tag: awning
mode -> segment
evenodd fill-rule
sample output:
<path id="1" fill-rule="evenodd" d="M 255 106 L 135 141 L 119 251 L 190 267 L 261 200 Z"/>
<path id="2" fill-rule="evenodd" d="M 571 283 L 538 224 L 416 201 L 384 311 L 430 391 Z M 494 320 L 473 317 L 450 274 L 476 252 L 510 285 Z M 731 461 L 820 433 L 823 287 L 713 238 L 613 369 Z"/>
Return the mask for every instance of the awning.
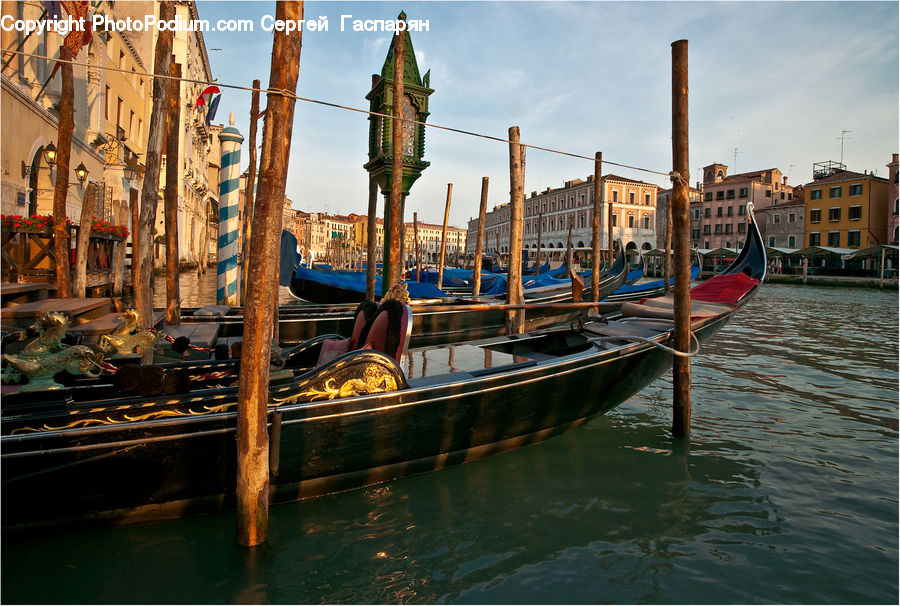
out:
<path id="1" fill-rule="evenodd" d="M 698 249 L 697 252 L 703 256 L 713 255 L 714 256 L 737 256 L 739 253 L 739 249 L 734 249 L 721 247 L 714 249 Z"/>
<path id="2" fill-rule="evenodd" d="M 857 250 L 848 255 L 847 259 L 853 259 L 867 257 L 880 257 L 884 248 L 884 250 L 886 255 L 897 254 L 900 250 L 900 246 L 894 245 L 876 245 L 863 249 Z"/>
<path id="3" fill-rule="evenodd" d="M 766 247 L 767 256 L 787 256 L 792 255 L 800 249 L 795 249 L 775 247 Z"/>
<path id="4" fill-rule="evenodd" d="M 796 250 L 788 255 L 792 257 L 814 255 L 826 255 L 841 256 L 848 255 L 856 251 L 853 249 L 817 246 L 809 246 L 805 248 Z"/>

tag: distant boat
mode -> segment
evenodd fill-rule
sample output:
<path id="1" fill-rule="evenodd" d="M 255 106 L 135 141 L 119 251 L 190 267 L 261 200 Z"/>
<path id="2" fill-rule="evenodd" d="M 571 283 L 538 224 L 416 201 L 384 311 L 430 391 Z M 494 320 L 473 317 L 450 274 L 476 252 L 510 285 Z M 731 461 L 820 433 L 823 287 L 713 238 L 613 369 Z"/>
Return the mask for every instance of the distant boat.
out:
<path id="1" fill-rule="evenodd" d="M 609 295 L 603 300 L 607 302 L 630 301 L 656 297 L 663 295 L 665 291 L 665 279 L 658 280 L 634 284 L 625 284 Z M 701 268 L 699 264 L 695 263 L 690 268 L 691 281 L 695 280 L 700 276 Z M 670 286 L 674 284 L 674 278 L 670 278 Z"/>
<path id="2" fill-rule="evenodd" d="M 366 276 L 364 272 L 355 272 L 309 269 L 297 266 L 290 280 L 290 293 L 299 299 L 313 303 L 358 303 L 366 297 Z M 411 299 L 437 299 L 456 296 L 469 296 L 472 288 L 466 284 L 466 280 L 471 278 L 471 270 L 444 269 L 444 277 L 449 278 L 447 290 L 437 290 L 436 285 L 436 272 L 422 272 L 423 277 L 428 276 L 428 281 L 405 280 Z M 571 297 L 571 279 L 555 279 L 550 273 L 522 277 L 525 298 L 549 302 L 565 300 Z M 500 301 L 499 295 L 505 295 L 507 274 L 482 274 L 481 302 Z M 625 259 L 620 241 L 615 265 L 600 277 L 600 287 L 605 291 L 607 285 L 612 284 L 625 267 Z M 376 275 L 375 292 L 380 294 L 382 290 L 381 276 Z M 590 271 L 584 274 L 585 286 L 589 293 Z M 482 298 L 493 295 L 493 299 Z"/>

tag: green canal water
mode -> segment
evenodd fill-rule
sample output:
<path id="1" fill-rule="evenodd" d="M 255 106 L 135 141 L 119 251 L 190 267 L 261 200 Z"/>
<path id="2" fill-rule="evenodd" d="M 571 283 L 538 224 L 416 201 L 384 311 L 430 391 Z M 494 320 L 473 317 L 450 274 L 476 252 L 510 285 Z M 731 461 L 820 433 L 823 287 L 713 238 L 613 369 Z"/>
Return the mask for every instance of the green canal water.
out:
<path id="1" fill-rule="evenodd" d="M 613 412 L 559 438 L 458 467 L 301 503 L 272 507 L 269 542 L 251 551 L 234 545 L 234 517 L 226 515 L 99 530 L 76 530 L 2 540 L 2 602 L 7 603 L 471 603 L 898 603 L 898 297 L 896 291 L 768 285 L 703 351 L 693 364 L 693 434 L 690 443 L 670 437 L 670 375 L 666 375 Z"/>

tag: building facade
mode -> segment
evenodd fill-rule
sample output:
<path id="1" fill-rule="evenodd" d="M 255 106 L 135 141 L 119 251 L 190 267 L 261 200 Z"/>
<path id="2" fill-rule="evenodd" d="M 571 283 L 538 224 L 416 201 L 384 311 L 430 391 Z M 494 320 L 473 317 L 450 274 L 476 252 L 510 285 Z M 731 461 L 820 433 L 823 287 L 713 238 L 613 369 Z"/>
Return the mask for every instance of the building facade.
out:
<path id="1" fill-rule="evenodd" d="M 887 164 L 889 172 L 889 195 L 888 230 L 890 237 L 889 243 L 896 245 L 900 242 L 900 198 L 898 192 L 898 153 L 893 153 L 891 162 Z"/>
<path id="2" fill-rule="evenodd" d="M 549 188 L 540 193 L 534 192 L 524 200 L 523 235 L 523 246 L 535 253 L 538 247 L 538 238 L 542 249 L 565 249 L 568 242 L 568 229 L 572 226 L 574 247 L 591 247 L 594 187 L 592 174 L 585 179 L 573 179 L 557 189 Z M 601 249 L 608 250 L 608 228 L 610 207 L 612 211 L 613 239 L 621 238 L 627 249 L 651 250 L 654 246 L 656 238 L 657 186 L 652 184 L 615 175 L 605 175 L 601 186 L 600 237 Z M 508 253 L 509 233 L 509 204 L 505 203 L 485 214 L 484 252 Z M 477 218 L 469 221 L 466 252 L 474 254 L 478 227 Z"/>
<path id="3" fill-rule="evenodd" d="M 806 205 L 804 246 L 822 246 L 840 248 L 864 248 L 878 244 L 887 244 L 890 240 L 888 228 L 889 208 L 889 180 L 866 172 L 862 174 L 838 168 L 814 172 L 814 180 L 804 186 Z"/>
<path id="4" fill-rule="evenodd" d="M 209 210 L 213 202 L 218 207 L 218 181 L 210 183 L 209 162 L 219 165 L 220 157 L 212 158 L 211 152 L 214 145 L 218 148 L 218 141 L 212 142 L 213 130 L 207 122 L 208 105 L 197 105 L 196 101 L 207 85 L 200 83 L 212 81 L 212 75 L 202 31 L 187 31 L 177 29 L 173 43 L 174 62 L 181 66 L 182 80 L 179 85 L 178 98 L 181 105 L 179 115 L 179 129 L 178 162 L 175 168 L 178 172 L 178 251 L 177 256 L 179 263 L 194 265 L 208 258 L 208 241 Z M 163 148 L 163 169 L 161 173 L 156 229 L 158 234 L 164 234 L 164 212 L 165 174 L 170 168 Z M 187 21 L 199 19 L 196 2 L 176 3 L 176 17 Z M 164 263 L 164 258 L 157 257 L 156 263 Z"/>
<path id="5" fill-rule="evenodd" d="M 73 66 L 74 102 L 74 125 L 66 206 L 67 217 L 78 224 L 85 195 L 91 190 L 96 197 L 96 217 L 133 228 L 130 221 L 130 202 L 136 198 L 144 166 L 146 137 L 149 124 L 151 82 L 140 73 L 153 70 L 153 35 L 143 32 L 97 31 L 73 59 L 81 65 Z M 34 56 L 16 55 L 2 71 L 2 115 L 4 136 L 0 140 L 2 179 L 0 202 L 3 214 L 24 215 L 51 213 L 57 168 L 49 165 L 44 153 L 50 144 L 57 145 L 59 103 L 61 92 L 61 72 L 53 70 L 63 38 L 53 30 L 41 35 L 25 36 L 23 32 L 3 31 L 0 40 L 3 50 L 19 50 Z M 104 3 L 92 9 L 113 19 L 133 18 L 154 10 L 155 2 Z M 40 3 L 2 1 L 2 13 L 17 19 L 39 19 L 45 6 Z M 74 171 L 82 163 L 89 173 L 83 185 L 75 179 Z"/>
<path id="6" fill-rule="evenodd" d="M 742 246 L 747 228 L 746 213 L 749 202 L 758 212 L 779 204 L 789 204 L 794 202 L 794 187 L 789 185 L 779 169 L 773 168 L 733 175 L 727 175 L 727 165 L 715 163 L 703 168 L 702 200 L 691 207 L 691 244 L 693 248 L 713 249 L 722 247 L 735 248 Z M 758 225 L 764 238 L 767 226 L 768 213 L 757 212 Z"/>
<path id="7" fill-rule="evenodd" d="M 435 265 L 439 263 L 443 230 L 443 225 L 432 224 L 419 222 L 417 227 L 419 251 L 423 265 Z M 445 265 L 455 264 L 457 258 L 465 252 L 467 230 L 447 225 L 445 244 Z M 416 237 L 416 226 L 412 223 L 406 223 L 405 230 L 405 255 L 408 263 L 415 263 Z"/>
<path id="8" fill-rule="evenodd" d="M 668 214 L 672 199 L 673 192 L 673 188 L 667 189 L 659 188 L 657 194 L 657 205 L 655 229 L 656 229 L 656 248 L 664 250 L 666 245 Z M 697 206 L 701 201 L 701 194 L 700 183 L 697 188 L 689 188 L 689 208 L 692 217 Z M 697 247 L 694 243 L 695 240 L 692 233 L 691 240 L 691 246 Z"/>
<path id="9" fill-rule="evenodd" d="M 802 199 L 795 194 L 794 199 L 786 204 L 776 204 L 756 212 L 756 216 L 761 220 L 765 217 L 766 229 L 763 239 L 766 246 L 785 249 L 796 249 L 804 247 L 804 223 L 805 205 Z"/>

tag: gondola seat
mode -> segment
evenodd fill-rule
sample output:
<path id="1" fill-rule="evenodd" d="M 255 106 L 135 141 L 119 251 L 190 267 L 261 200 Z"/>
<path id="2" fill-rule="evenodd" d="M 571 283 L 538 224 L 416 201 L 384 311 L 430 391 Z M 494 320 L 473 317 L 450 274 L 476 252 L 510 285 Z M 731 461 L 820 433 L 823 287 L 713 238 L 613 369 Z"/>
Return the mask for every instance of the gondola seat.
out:
<path id="1" fill-rule="evenodd" d="M 378 313 L 368 333 L 364 347 L 379 351 L 393 358 L 402 365 L 407 352 L 411 334 L 412 322 L 412 311 L 409 305 L 393 299 L 387 299 L 382 302 Z"/>
<path id="2" fill-rule="evenodd" d="M 367 338 L 379 309 L 378 305 L 371 301 L 365 300 L 360 303 L 355 312 L 353 327 L 350 338 L 333 338 L 329 337 L 322 340 L 322 345 L 316 366 L 320 366 L 345 353 L 362 347 Z"/>
<path id="3" fill-rule="evenodd" d="M 622 303 L 621 314 L 625 317 L 638 317 L 651 318 L 674 319 L 674 296 L 669 295 L 645 300 L 640 303 L 628 302 Z M 735 306 L 725 303 L 716 303 L 691 300 L 691 319 L 716 316 L 733 310 Z"/>

